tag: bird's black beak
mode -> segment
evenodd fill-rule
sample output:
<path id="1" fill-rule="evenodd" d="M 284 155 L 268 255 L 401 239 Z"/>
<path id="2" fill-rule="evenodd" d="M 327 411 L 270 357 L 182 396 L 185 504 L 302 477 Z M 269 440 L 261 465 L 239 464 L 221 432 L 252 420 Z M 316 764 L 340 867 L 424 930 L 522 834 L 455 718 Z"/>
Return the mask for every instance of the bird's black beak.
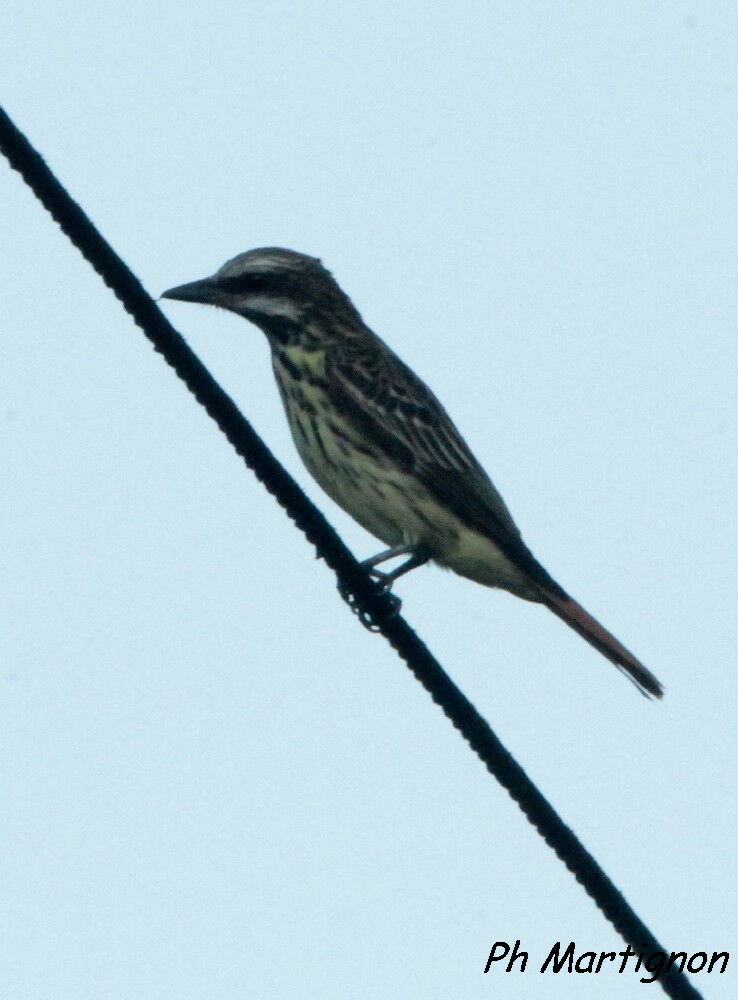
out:
<path id="1" fill-rule="evenodd" d="M 211 278 L 201 280 L 192 282 L 171 288 L 162 293 L 161 297 L 181 301 L 208 304 L 218 304 L 218 287 Z"/>

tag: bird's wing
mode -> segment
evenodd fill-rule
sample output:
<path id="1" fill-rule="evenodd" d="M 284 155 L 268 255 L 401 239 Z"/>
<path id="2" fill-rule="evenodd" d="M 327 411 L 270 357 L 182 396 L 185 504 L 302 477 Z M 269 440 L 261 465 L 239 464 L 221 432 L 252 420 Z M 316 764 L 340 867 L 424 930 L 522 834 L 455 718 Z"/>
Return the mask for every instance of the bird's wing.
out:
<path id="1" fill-rule="evenodd" d="M 381 343 L 366 348 L 352 345 L 329 351 L 326 369 L 330 395 L 345 417 L 367 440 L 372 440 L 405 471 L 418 477 L 433 496 L 470 527 L 489 537 L 540 591 L 540 600 L 628 676 L 644 694 L 661 698 L 662 687 L 652 673 L 593 617 L 561 588 L 528 550 L 504 502 L 437 399 L 407 366 Z"/>
<path id="2" fill-rule="evenodd" d="M 331 397 L 349 421 L 370 440 L 374 440 L 403 470 L 417 476 L 440 503 L 453 511 L 465 524 L 492 539 L 517 566 L 538 584 L 563 592 L 531 554 L 500 495 L 472 453 L 441 404 L 423 382 L 384 344 L 359 345 L 351 342 L 328 351 L 326 373 Z"/>

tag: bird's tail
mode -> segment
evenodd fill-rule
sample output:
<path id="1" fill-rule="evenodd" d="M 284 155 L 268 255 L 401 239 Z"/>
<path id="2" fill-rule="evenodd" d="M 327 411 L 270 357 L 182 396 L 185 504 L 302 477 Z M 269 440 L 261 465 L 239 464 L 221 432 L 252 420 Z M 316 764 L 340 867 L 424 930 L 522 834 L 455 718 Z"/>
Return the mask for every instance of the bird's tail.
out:
<path id="1" fill-rule="evenodd" d="M 644 695 L 661 699 L 663 693 L 663 687 L 654 675 L 608 631 L 581 606 L 575 601 L 563 593 L 541 588 L 541 600 L 548 608 L 608 659 L 632 681 Z"/>

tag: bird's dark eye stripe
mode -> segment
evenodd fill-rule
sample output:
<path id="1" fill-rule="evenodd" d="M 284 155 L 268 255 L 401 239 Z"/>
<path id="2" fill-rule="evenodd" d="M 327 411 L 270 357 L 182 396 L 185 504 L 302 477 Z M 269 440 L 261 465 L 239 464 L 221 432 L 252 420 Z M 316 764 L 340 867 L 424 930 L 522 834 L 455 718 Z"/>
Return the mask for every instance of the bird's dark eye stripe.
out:
<path id="1" fill-rule="evenodd" d="M 218 285 L 223 291 L 239 294 L 256 294 L 264 292 L 275 294 L 287 292 L 290 284 L 290 276 L 278 273 L 263 274 L 244 274 L 218 278 Z"/>
<path id="2" fill-rule="evenodd" d="M 236 276 L 218 278 L 218 284 L 221 289 L 228 292 L 237 293 L 256 293 L 273 288 L 273 282 L 264 276 L 254 275 L 240 275 Z"/>

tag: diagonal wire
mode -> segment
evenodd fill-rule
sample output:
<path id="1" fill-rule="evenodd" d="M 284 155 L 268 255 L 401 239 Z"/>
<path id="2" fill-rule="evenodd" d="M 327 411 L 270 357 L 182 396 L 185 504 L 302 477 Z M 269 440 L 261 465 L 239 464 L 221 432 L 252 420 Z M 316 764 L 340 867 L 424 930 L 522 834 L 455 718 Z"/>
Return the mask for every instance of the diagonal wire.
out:
<path id="1" fill-rule="evenodd" d="M 236 406 L 165 317 L 136 278 L 49 169 L 45 162 L 0 106 L 0 149 L 64 232 L 123 305 L 138 326 L 220 428 L 240 456 L 314 546 L 318 554 L 335 572 L 341 589 L 352 596 L 352 602 L 360 617 L 383 635 L 493 775 L 519 805 L 525 815 L 590 896 L 625 941 L 637 952 L 668 954 L 623 897 L 615 885 L 522 769 L 460 689 L 454 684 L 420 638 L 401 616 L 395 615 L 392 600 L 379 592 L 374 581 L 349 551 L 330 524 L 285 471 Z M 667 995 L 675 1000 L 700 1000 L 701 995 L 678 968 L 671 968 L 658 980 Z"/>

